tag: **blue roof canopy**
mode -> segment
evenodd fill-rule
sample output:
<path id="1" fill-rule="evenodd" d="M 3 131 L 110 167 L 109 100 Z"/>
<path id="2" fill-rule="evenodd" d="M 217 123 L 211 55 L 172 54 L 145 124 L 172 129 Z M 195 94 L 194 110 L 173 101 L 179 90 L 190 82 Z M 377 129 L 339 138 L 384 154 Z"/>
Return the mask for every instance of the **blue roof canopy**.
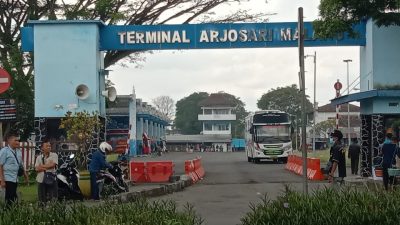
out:
<path id="1" fill-rule="evenodd" d="M 362 99 L 367 99 L 377 97 L 400 97 L 400 90 L 371 90 L 369 91 L 361 92 L 348 95 L 345 95 L 331 100 L 331 104 L 338 105 L 350 102 L 364 100 Z"/>

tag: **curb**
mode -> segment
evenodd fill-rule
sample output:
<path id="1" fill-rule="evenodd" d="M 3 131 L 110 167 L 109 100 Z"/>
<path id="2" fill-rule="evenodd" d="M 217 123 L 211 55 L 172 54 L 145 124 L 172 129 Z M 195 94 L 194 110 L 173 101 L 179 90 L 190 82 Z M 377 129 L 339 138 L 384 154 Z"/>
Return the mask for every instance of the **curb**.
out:
<path id="1" fill-rule="evenodd" d="M 111 197 L 112 200 L 115 200 L 121 202 L 128 202 L 133 201 L 139 198 L 146 197 L 155 197 L 173 193 L 174 192 L 182 191 L 183 190 L 187 187 L 192 185 L 193 184 L 192 180 L 189 176 L 185 175 L 181 175 L 180 180 L 173 183 L 165 184 L 163 184 L 158 187 L 157 187 L 150 189 L 140 191 L 136 191 L 124 193 Z"/>

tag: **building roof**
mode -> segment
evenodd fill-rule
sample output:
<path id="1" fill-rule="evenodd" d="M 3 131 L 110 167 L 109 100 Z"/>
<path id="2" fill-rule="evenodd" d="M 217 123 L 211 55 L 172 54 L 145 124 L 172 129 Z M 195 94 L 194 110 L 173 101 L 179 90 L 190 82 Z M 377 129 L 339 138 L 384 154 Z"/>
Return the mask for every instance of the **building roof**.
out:
<path id="1" fill-rule="evenodd" d="M 369 91 L 365 91 L 339 97 L 331 100 L 332 105 L 333 104 L 341 104 L 354 101 L 359 101 L 365 99 L 377 97 L 400 97 L 400 90 L 371 90 Z"/>
<path id="2" fill-rule="evenodd" d="M 331 103 L 320 107 L 318 107 L 318 112 L 336 112 L 336 105 L 335 105 Z M 350 104 L 350 112 L 360 112 L 360 107 L 352 104 Z M 342 112 L 347 112 L 347 105 L 349 104 L 342 104 L 339 111 Z"/>
<path id="3" fill-rule="evenodd" d="M 232 96 L 226 93 L 220 92 L 219 93 L 215 93 L 211 94 L 210 95 L 209 97 L 199 102 L 199 106 L 204 107 L 235 107 L 236 105 L 232 100 Z"/>
<path id="4" fill-rule="evenodd" d="M 197 135 L 166 135 L 166 142 L 169 143 L 230 143 L 231 141 L 231 135 L 204 135 L 201 134 Z"/>

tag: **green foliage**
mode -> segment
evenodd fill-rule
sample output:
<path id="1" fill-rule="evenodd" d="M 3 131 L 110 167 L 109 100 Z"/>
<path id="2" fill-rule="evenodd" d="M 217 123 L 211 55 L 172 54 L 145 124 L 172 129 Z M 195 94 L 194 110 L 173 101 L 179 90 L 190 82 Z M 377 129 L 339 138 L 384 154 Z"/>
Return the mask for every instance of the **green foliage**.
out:
<path id="1" fill-rule="evenodd" d="M 198 119 L 198 115 L 201 114 L 201 107 L 199 106 L 199 102 L 207 98 L 209 94 L 205 92 L 196 92 L 180 100 L 176 104 L 176 108 L 175 125 L 177 129 L 181 130 L 182 134 L 199 134 L 202 130 L 202 123 Z"/>
<path id="2" fill-rule="evenodd" d="M 10 48 L 10 56 L 7 61 L 2 61 L 0 56 L 0 67 L 2 66 L 8 72 L 12 78 L 11 86 L 6 92 L 0 95 L 1 98 L 14 99 L 16 103 L 16 108 L 17 122 L 11 124 L 14 126 L 11 129 L 19 132 L 22 139 L 26 139 L 30 134 L 33 130 L 33 126 L 34 118 L 33 119 L 34 104 L 33 97 L 34 99 L 33 84 L 33 75 L 26 75 L 21 71 L 23 67 L 23 59 L 21 55 L 17 46 L 12 45 Z"/>
<path id="3" fill-rule="evenodd" d="M 400 0 L 376 0 L 372 1 L 348 0 L 322 0 L 319 7 L 321 19 L 314 21 L 314 27 L 317 37 L 322 38 L 329 38 L 336 37 L 339 33 L 347 32 L 352 36 L 356 36 L 352 28 L 352 25 L 356 24 L 368 18 L 372 18 L 378 26 L 400 25 L 400 13 L 397 12 L 400 8 Z"/>
<path id="4" fill-rule="evenodd" d="M 204 222 L 200 217 L 196 215 L 192 207 L 188 207 L 183 211 L 178 211 L 176 203 L 171 201 L 162 201 L 150 202 L 144 199 L 137 199 L 136 201 L 123 204 L 116 202 L 106 202 L 92 206 L 86 206 L 81 203 L 73 203 L 66 206 L 64 202 L 50 204 L 43 208 L 39 208 L 35 205 L 24 203 L 17 205 L 9 210 L 0 210 L 0 225 L 6 224 L 21 225 L 65 224 L 84 225 L 88 224 L 107 225 L 126 225 L 130 224 L 151 225 L 200 225 Z"/>
<path id="5" fill-rule="evenodd" d="M 332 130 L 331 131 L 335 128 L 335 120 L 329 119 L 328 120 L 320 122 L 320 123 L 315 124 L 316 137 L 325 137 L 327 138 L 329 136 L 327 132 L 328 130 Z M 314 129 L 311 129 L 311 132 L 314 132 Z"/>
<path id="6" fill-rule="evenodd" d="M 98 117 L 98 113 L 94 112 L 90 113 L 86 111 L 76 112 L 75 113 L 69 112 L 66 113 L 65 117 L 61 118 L 60 129 L 65 129 L 67 136 L 67 140 L 78 143 L 79 149 L 77 156 L 78 168 L 83 169 L 81 168 L 86 168 L 86 157 L 88 153 L 86 148 L 86 144 L 91 142 L 92 137 L 94 132 L 98 131 L 102 125 Z"/>
<path id="7" fill-rule="evenodd" d="M 292 115 L 297 115 L 300 121 L 301 109 L 301 95 L 299 90 L 295 84 L 293 85 L 284 87 L 279 87 L 276 89 L 271 89 L 260 98 L 257 103 L 258 108 L 265 110 L 280 110 L 288 113 Z M 306 110 L 307 113 L 312 112 L 313 107 L 311 103 L 308 99 L 307 95 Z"/>
<path id="8" fill-rule="evenodd" d="M 25 185 L 24 181 L 22 180 L 19 182 L 17 192 L 20 193 L 20 197 L 19 195 L 20 200 L 24 202 L 28 202 L 32 203 L 37 202 L 38 198 L 38 186 L 36 180 L 31 180 L 30 178 L 30 183 L 29 185 Z"/>
<path id="9" fill-rule="evenodd" d="M 251 211 L 242 220 L 242 225 L 260 225 L 295 224 L 329 224 L 352 225 L 377 224 L 397 225 L 400 218 L 399 210 L 400 191 L 386 192 L 387 191 L 355 190 L 349 190 L 345 189 L 338 191 L 326 188 L 327 189 L 316 191 L 308 196 L 291 190 L 287 189 L 283 195 L 273 202 L 266 197 L 261 204 L 251 205 Z"/>

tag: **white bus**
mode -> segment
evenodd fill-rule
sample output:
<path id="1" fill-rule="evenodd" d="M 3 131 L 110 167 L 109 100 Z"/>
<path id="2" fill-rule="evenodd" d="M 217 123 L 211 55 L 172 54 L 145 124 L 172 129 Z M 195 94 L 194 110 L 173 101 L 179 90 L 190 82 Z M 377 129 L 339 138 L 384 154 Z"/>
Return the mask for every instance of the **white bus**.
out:
<path id="1" fill-rule="evenodd" d="M 289 114 L 278 110 L 261 110 L 263 111 L 258 111 L 247 116 L 245 122 L 245 131 L 246 151 L 249 162 L 259 163 L 263 159 L 267 159 L 275 161 L 281 161 L 286 163 L 288 155 L 293 152 L 291 138 L 291 123 Z"/>

